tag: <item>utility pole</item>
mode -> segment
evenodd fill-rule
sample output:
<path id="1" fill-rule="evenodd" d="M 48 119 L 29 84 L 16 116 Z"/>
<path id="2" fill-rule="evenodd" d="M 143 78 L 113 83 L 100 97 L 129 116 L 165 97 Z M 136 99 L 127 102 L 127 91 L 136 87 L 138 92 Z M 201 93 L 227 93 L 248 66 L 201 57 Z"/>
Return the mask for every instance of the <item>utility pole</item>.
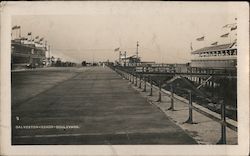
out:
<path id="1" fill-rule="evenodd" d="M 139 58 L 138 50 L 139 44 L 137 40 L 137 44 L 136 47 L 137 45 L 136 52 L 136 67 L 137 65 L 137 64 L 139 61 L 138 62 Z"/>
<path id="2" fill-rule="evenodd" d="M 124 64 L 125 62 L 124 66 L 126 66 L 126 50 L 124 53 L 124 60 L 125 58 Z"/>
<path id="3" fill-rule="evenodd" d="M 20 27 L 19 32 L 19 37 L 21 40 L 21 26 L 18 27 Z"/>
<path id="4" fill-rule="evenodd" d="M 119 65 L 121 62 L 121 55 L 122 55 L 120 50 L 119 53 Z"/>
<path id="5" fill-rule="evenodd" d="M 95 51 L 93 51 L 92 54 L 92 65 L 94 65 L 95 59 Z"/>
<path id="6" fill-rule="evenodd" d="M 138 50 L 139 44 L 137 40 L 137 44 L 136 55 L 137 60 L 139 56 L 138 54 Z"/>
<path id="7" fill-rule="evenodd" d="M 48 45 L 48 49 L 49 61 L 49 65 L 51 65 L 50 50 L 50 45 Z"/>

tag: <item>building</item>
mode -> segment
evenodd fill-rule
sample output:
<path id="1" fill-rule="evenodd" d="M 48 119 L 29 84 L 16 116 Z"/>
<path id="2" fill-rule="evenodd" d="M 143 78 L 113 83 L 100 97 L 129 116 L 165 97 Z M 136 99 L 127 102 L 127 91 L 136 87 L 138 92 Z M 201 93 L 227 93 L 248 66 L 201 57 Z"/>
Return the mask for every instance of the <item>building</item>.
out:
<path id="1" fill-rule="evenodd" d="M 222 85 L 223 82 L 228 80 L 227 77 L 216 78 L 212 76 L 209 75 L 212 74 L 219 74 L 227 76 L 229 75 L 234 76 L 236 76 L 237 70 L 237 44 L 235 41 L 234 43 L 224 44 L 206 47 L 191 52 L 192 58 L 189 69 L 189 72 L 194 73 L 201 73 L 205 76 L 199 75 L 201 76 L 189 76 L 188 79 L 200 85 L 206 86 L 210 87 L 215 88 Z M 237 85 L 237 78 L 234 78 L 229 80 L 233 87 Z M 234 92 L 235 90 L 231 91 Z"/>
<path id="2" fill-rule="evenodd" d="M 215 46 L 205 47 L 191 52 L 192 56 L 191 64 L 190 65 L 191 67 L 202 68 L 223 69 L 236 69 L 237 65 L 237 44 L 235 41 L 234 43 L 217 45 Z"/>
<path id="3" fill-rule="evenodd" d="M 123 58 L 121 58 L 121 65 L 122 65 L 125 66 L 123 65 L 128 66 L 136 66 L 141 65 L 141 61 L 139 57 L 138 59 L 136 55 L 134 55 L 129 57 Z"/>
<path id="4" fill-rule="evenodd" d="M 11 66 L 12 68 L 21 67 L 26 67 L 31 65 L 34 67 L 42 66 L 45 65 L 46 61 L 46 46 L 43 46 L 39 44 L 20 39 L 15 39 L 11 41 Z"/>

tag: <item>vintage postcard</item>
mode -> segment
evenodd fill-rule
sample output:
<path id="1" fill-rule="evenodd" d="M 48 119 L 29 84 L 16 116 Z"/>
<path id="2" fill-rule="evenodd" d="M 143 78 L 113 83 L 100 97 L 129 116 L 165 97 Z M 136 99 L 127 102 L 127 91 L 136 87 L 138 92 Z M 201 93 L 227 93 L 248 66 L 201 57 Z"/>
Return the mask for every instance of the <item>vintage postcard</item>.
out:
<path id="1" fill-rule="evenodd" d="M 89 1 L 81 2 L 1 2 L 1 126 L 1 155 L 188 155 L 249 155 L 249 5 L 245 2 L 171 2 L 127 1 L 119 2 Z"/>

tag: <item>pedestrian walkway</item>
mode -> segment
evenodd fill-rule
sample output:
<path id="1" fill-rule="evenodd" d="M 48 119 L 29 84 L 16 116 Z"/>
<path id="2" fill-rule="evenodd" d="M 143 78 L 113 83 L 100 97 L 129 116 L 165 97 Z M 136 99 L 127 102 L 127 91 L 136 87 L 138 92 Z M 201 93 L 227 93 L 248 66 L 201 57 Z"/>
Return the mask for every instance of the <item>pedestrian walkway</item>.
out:
<path id="1" fill-rule="evenodd" d="M 160 109 L 171 121 L 178 125 L 188 133 L 200 144 L 216 144 L 219 140 L 221 136 L 221 124 L 195 111 L 193 111 L 193 118 L 194 124 L 185 123 L 189 116 L 189 111 L 188 100 L 176 95 L 174 95 L 178 100 L 174 100 L 174 111 L 170 110 L 169 109 L 171 105 L 171 99 L 169 95 L 172 94 L 168 91 L 162 89 L 162 95 L 161 102 L 157 102 L 159 93 L 159 87 L 153 86 L 152 96 L 148 96 L 150 91 L 149 87 L 151 86 L 147 82 L 147 88 L 146 92 L 141 92 L 145 89 L 142 87 L 141 89 L 135 86 L 131 83 L 127 83 L 136 90 L 153 105 Z M 237 136 L 238 136 L 237 132 L 230 129 L 226 127 L 226 142 L 230 145 L 234 145 L 238 144 Z M 220 118 L 220 114 L 214 112 L 208 109 L 193 102 L 193 106 L 201 110 L 218 118 Z M 227 122 L 237 127 L 237 121 L 227 118 Z M 185 103 L 180 101 L 185 101 Z M 144 86 L 144 84 L 141 85 Z"/>
<path id="2" fill-rule="evenodd" d="M 183 130 L 169 119 L 164 113 L 155 106 L 151 104 L 137 91 L 129 85 L 127 80 L 121 78 L 117 73 L 106 67 L 94 67 L 87 70 L 77 70 L 73 77 L 68 77 L 53 85 L 47 88 L 35 96 L 24 99 L 20 103 L 16 103 L 12 109 L 12 125 L 13 129 L 12 138 L 12 144 L 119 144 L 196 144 L 196 141 Z M 51 71 L 42 70 L 44 71 L 37 72 L 35 78 L 39 79 L 39 73 L 42 77 L 45 75 L 54 73 Z M 12 89 L 16 87 L 26 87 L 22 81 L 15 81 L 16 77 L 14 76 L 11 78 L 16 82 Z M 20 76 L 27 77 L 28 71 L 22 74 L 24 75 L 19 75 L 18 79 L 23 80 Z M 34 79 L 32 73 L 28 79 Z M 19 95 L 17 90 L 14 95 Z"/>

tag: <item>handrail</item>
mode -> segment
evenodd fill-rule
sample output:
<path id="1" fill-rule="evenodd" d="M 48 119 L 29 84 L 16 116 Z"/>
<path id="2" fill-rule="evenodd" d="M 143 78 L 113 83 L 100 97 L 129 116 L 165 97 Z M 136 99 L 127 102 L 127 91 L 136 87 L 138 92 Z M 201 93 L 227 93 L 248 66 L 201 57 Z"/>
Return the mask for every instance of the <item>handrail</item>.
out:
<path id="1" fill-rule="evenodd" d="M 225 144 L 226 142 L 226 132 L 225 127 L 227 127 L 232 130 L 237 132 L 238 130 L 237 126 L 234 125 L 226 121 L 225 112 L 225 104 L 221 104 L 221 119 L 211 114 L 196 107 L 192 105 L 192 99 L 191 99 L 187 103 L 187 101 L 177 98 L 177 95 L 173 96 L 173 93 L 167 93 L 169 92 L 165 90 L 158 87 L 154 85 L 152 85 L 152 80 L 150 83 L 149 81 L 147 82 L 145 78 L 144 81 L 146 84 L 147 85 L 151 87 L 151 93 L 152 95 L 152 90 L 153 88 L 159 90 L 159 97 L 158 101 L 161 102 L 161 93 L 163 93 L 172 99 L 176 100 L 181 102 L 185 104 L 189 104 L 189 108 L 190 110 L 194 110 L 199 113 L 211 119 L 216 122 L 220 123 L 222 127 L 221 134 L 221 138 L 218 144 Z M 114 68 L 116 67 L 112 67 L 110 68 L 116 71 L 116 72 L 127 79 L 132 75 L 136 78 L 136 86 L 137 84 L 138 75 L 141 75 L 137 72 L 129 72 L 125 70 Z M 189 113 L 189 119 L 185 122 L 188 123 L 193 123 L 192 121 L 190 122 L 187 121 L 190 119 L 190 116 L 192 120 L 192 114 Z M 169 108 L 169 110 L 173 110 L 173 108 Z M 172 100 L 171 101 L 171 106 L 172 104 Z M 190 95 L 190 98 L 192 97 Z M 191 100 L 191 104 L 190 101 Z M 173 107 L 172 105 L 171 107 Z"/>

